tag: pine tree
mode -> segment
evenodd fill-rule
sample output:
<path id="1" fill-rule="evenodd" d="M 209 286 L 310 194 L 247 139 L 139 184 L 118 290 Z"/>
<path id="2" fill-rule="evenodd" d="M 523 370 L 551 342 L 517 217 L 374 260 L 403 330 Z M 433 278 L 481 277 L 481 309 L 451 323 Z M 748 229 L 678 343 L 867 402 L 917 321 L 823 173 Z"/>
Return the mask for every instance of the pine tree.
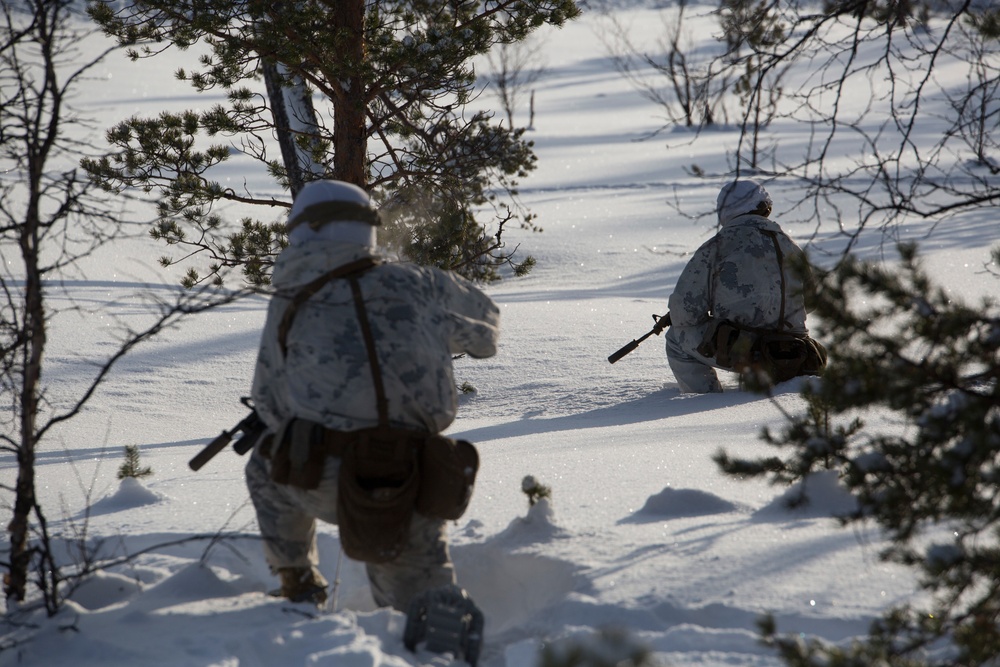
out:
<path id="1" fill-rule="evenodd" d="M 151 467 L 142 467 L 140 464 L 140 453 L 138 445 L 126 445 L 124 449 L 124 461 L 119 468 L 117 476 L 121 480 L 128 478 L 135 478 L 137 479 L 149 476 L 153 474 Z"/>
<path id="2" fill-rule="evenodd" d="M 551 498 L 552 492 L 550 487 L 541 483 L 533 476 L 527 475 L 522 480 L 521 488 L 523 493 L 528 497 L 529 507 L 533 507 L 539 500 Z"/>
<path id="3" fill-rule="evenodd" d="M 891 539 L 880 558 L 916 569 L 922 587 L 934 595 L 930 609 L 892 608 L 873 628 L 869 640 L 846 649 L 777 635 L 772 622 L 764 623 L 765 638 L 793 665 L 985 665 L 1000 657 L 1000 400 L 1000 310 L 993 299 L 969 306 L 951 292 L 933 284 L 919 263 L 915 246 L 901 246 L 902 264 L 897 268 L 849 259 L 824 278 L 815 313 L 824 325 L 820 335 L 828 344 L 831 360 L 822 378 L 806 385 L 803 394 L 809 409 L 792 418 L 780 434 L 764 433 L 765 440 L 786 454 L 755 459 L 739 459 L 722 452 L 715 458 L 725 472 L 736 476 L 766 477 L 778 483 L 799 480 L 816 470 L 835 470 L 858 501 L 857 512 L 842 519 L 845 524 L 874 520 Z M 867 429 L 863 417 L 872 410 L 888 411 L 898 428 Z M 922 652 L 944 638 L 953 648 L 944 658 L 930 658 Z M 935 532 L 928 546 L 927 532 L 944 523 L 950 530 Z"/>
<path id="4" fill-rule="evenodd" d="M 101 159 L 84 162 L 92 177 L 108 190 L 141 189 L 158 193 L 158 219 L 151 234 L 158 239 L 211 258 L 207 275 L 191 268 L 186 283 L 220 279 L 224 267 L 240 266 L 251 284 L 267 284 L 269 265 L 286 240 L 280 220 L 248 217 L 234 224 L 213 210 L 222 201 L 261 205 L 266 213 L 291 202 L 261 193 L 238 192 L 213 179 L 211 169 L 230 157 L 230 144 L 204 142 L 227 136 L 243 151 L 265 164 L 278 185 L 294 190 L 295 160 L 277 158 L 268 150 L 271 133 L 293 138 L 297 152 L 317 169 L 306 178 L 327 177 L 354 183 L 371 192 L 404 254 L 482 281 L 498 278 L 497 269 L 508 264 L 525 271 L 502 240 L 503 229 L 512 222 L 534 230 L 533 216 L 518 203 L 516 182 L 534 168 L 536 158 L 522 130 L 506 128 L 486 111 L 468 113 L 466 108 L 476 91 L 472 59 L 495 45 L 520 41 L 543 24 L 561 25 L 579 14 L 574 0 L 506 0 L 485 4 L 460 0 L 373 1 L 273 3 L 256 0 L 141 0 L 131 3 L 93 2 L 89 12 L 108 34 L 130 47 L 132 58 L 152 57 L 171 45 L 184 49 L 201 41 L 210 48 L 197 71 L 177 72 L 197 90 L 224 89 L 229 102 L 206 110 L 127 119 L 107 132 L 115 151 Z M 286 118 L 256 82 L 263 73 L 268 81 L 299 90 L 307 87 L 318 106 L 314 116 L 303 110 Z M 475 216 L 483 209 L 495 211 L 490 231 Z M 439 232 L 442 219 L 449 232 Z"/>

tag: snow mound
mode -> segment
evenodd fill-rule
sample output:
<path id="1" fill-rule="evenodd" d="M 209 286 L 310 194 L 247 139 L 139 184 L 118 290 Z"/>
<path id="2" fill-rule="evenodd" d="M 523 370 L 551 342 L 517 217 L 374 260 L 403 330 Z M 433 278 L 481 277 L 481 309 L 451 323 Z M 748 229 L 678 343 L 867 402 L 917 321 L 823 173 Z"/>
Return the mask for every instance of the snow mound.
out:
<path id="1" fill-rule="evenodd" d="M 844 516 L 857 510 L 857 501 L 840 482 L 838 474 L 834 471 L 820 471 L 811 474 L 799 482 L 792 485 L 782 494 L 766 505 L 755 512 L 754 516 L 767 519 L 782 518 L 818 518 Z"/>
<path id="2" fill-rule="evenodd" d="M 107 514 L 132 509 L 138 507 L 160 503 L 168 498 L 147 488 L 139 479 L 132 477 L 126 477 L 121 480 L 118 490 L 113 494 L 100 500 L 94 504 L 91 514 Z"/>
<path id="3" fill-rule="evenodd" d="M 556 524 L 554 512 L 551 504 L 547 498 L 542 498 L 530 507 L 526 516 L 515 518 L 506 528 L 493 539 L 503 543 L 509 548 L 540 543 L 567 536 L 567 532 Z"/>
<path id="4" fill-rule="evenodd" d="M 214 598 L 235 597 L 244 591 L 237 583 L 239 579 L 223 568 L 210 567 L 196 561 L 182 568 L 150 589 L 147 594 L 150 599 L 157 598 L 173 602 L 203 600 Z"/>
<path id="5" fill-rule="evenodd" d="M 651 521 L 657 521 L 667 518 L 674 518 L 704 516 L 738 511 L 740 506 L 711 493 L 695 489 L 675 489 L 668 487 L 660 492 L 649 497 L 641 509 L 622 521 L 624 523 L 641 523 Z"/>
<path id="6" fill-rule="evenodd" d="M 107 608 L 128 601 L 140 593 L 143 585 L 136 578 L 99 570 L 90 575 L 67 596 L 75 603 L 86 610 L 93 611 Z"/>

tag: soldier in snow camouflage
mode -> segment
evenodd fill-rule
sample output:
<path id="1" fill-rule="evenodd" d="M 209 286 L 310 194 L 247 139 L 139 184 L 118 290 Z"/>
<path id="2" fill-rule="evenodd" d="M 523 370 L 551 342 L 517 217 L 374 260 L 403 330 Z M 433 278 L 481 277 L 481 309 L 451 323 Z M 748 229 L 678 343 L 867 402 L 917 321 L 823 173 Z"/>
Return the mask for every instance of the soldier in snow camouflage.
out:
<path id="1" fill-rule="evenodd" d="M 683 392 L 704 393 L 723 391 L 714 368 L 723 368 L 712 358 L 698 352 L 699 346 L 717 323 L 726 320 L 740 326 L 760 331 L 780 331 L 807 336 L 803 281 L 791 267 L 797 264 L 793 259 L 802 257 L 802 251 L 769 216 L 772 204 L 770 196 L 760 184 L 749 180 L 729 182 L 719 193 L 717 206 L 720 231 L 697 250 L 679 277 L 676 287 L 668 301 L 672 324 L 665 337 L 668 362 Z"/>
<path id="2" fill-rule="evenodd" d="M 375 257 L 375 215 L 364 190 L 338 181 L 316 181 L 302 188 L 289 215 L 289 244 L 276 261 L 272 277 L 274 289 L 260 345 L 252 391 L 256 409 L 273 433 L 291 418 L 308 419 L 334 431 L 351 431 L 376 426 L 379 420 L 373 377 L 348 280 L 333 280 L 300 305 L 282 347 L 278 328 L 292 297 L 313 280 L 339 266 L 366 257 Z M 494 303 L 471 283 L 449 272 L 405 263 L 382 263 L 358 276 L 374 340 L 392 426 L 438 433 L 450 425 L 457 412 L 457 389 L 452 372 L 452 355 L 462 353 L 478 358 L 495 355 L 500 314 Z M 271 480 L 271 462 L 257 448 L 247 465 L 246 476 L 263 539 L 266 560 L 282 581 L 282 595 L 323 603 L 327 583 L 320 573 L 315 534 L 316 519 L 337 524 L 339 458 L 328 456 L 318 488 L 307 490 Z M 366 565 L 374 602 L 405 611 L 411 598 L 426 589 L 455 582 L 444 522 L 417 515 L 411 523 L 409 544 L 398 558 L 386 563 Z"/>

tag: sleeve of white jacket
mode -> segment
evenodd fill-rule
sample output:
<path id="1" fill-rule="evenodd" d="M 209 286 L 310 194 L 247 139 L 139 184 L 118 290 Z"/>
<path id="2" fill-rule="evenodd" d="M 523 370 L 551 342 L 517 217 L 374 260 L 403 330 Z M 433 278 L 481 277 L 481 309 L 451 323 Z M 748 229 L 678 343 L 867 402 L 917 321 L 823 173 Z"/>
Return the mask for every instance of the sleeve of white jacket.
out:
<path id="1" fill-rule="evenodd" d="M 451 352 L 455 354 L 467 354 L 475 358 L 485 358 L 493 356 L 496 352 L 499 333 L 499 310 L 495 303 L 483 292 L 467 280 L 451 272 L 439 271 L 437 275 L 442 302 L 442 308 L 449 320 L 450 328 L 449 343 Z"/>

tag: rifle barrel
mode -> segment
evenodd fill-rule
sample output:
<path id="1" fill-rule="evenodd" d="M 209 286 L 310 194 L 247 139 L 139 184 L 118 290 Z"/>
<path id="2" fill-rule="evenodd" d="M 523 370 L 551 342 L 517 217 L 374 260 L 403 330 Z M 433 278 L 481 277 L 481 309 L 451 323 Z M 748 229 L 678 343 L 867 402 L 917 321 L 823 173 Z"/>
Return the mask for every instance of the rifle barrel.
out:
<path id="1" fill-rule="evenodd" d="M 639 338 L 633 340 L 608 357 L 609 363 L 613 364 L 636 349 L 640 343 L 654 334 L 659 335 L 666 327 L 671 325 L 671 320 L 669 312 L 664 317 L 660 318 L 651 330 Z M 654 318 L 658 317 L 654 315 Z"/>
<path id="2" fill-rule="evenodd" d="M 197 471 L 229 444 L 233 437 L 233 433 L 229 431 L 224 431 L 211 442 L 189 461 L 189 466 L 192 470 Z"/>
<path id="3" fill-rule="evenodd" d="M 608 359 L 609 363 L 613 364 L 637 348 L 639 344 L 640 340 L 633 340 L 624 346 L 616 352 L 609 356 Z"/>

